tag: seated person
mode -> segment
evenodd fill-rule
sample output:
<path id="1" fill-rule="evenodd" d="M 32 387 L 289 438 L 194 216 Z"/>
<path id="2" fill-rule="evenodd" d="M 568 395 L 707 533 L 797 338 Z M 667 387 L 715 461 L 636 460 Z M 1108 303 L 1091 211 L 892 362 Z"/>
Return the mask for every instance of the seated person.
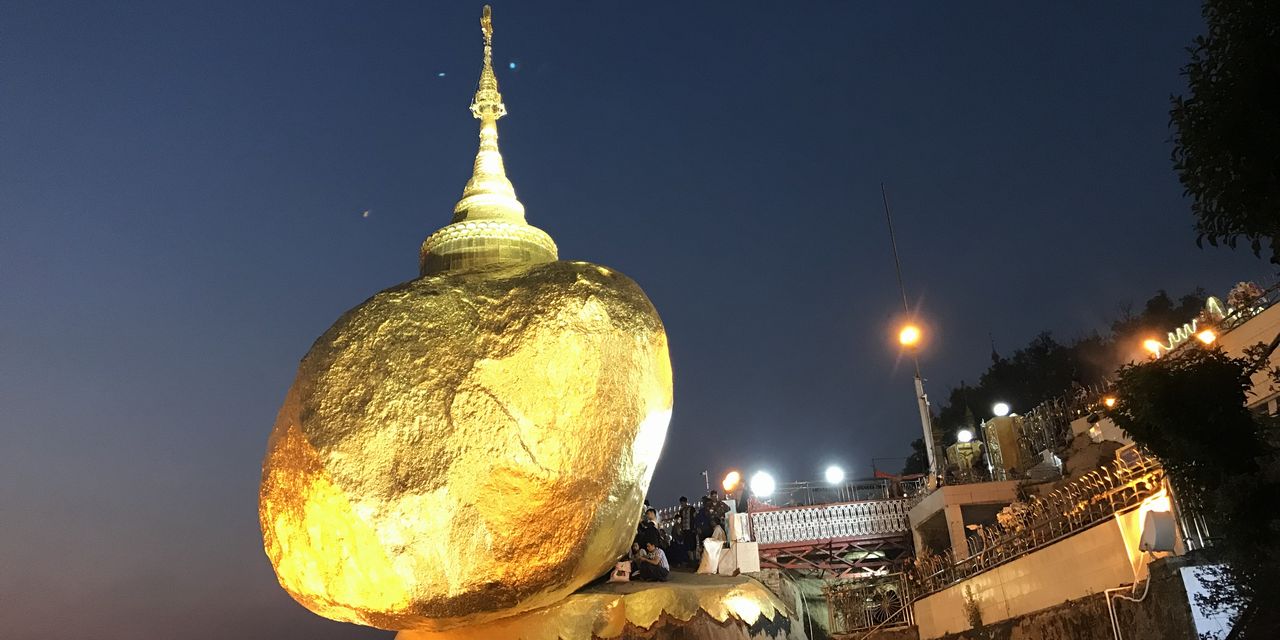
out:
<path id="1" fill-rule="evenodd" d="M 689 556 L 688 552 L 684 546 L 682 540 L 677 539 L 673 539 L 663 550 L 669 554 L 669 561 L 674 563 L 678 566 L 686 565 L 689 561 Z"/>
<path id="2" fill-rule="evenodd" d="M 638 574 L 639 580 L 650 581 L 667 581 L 670 571 L 669 564 L 665 553 L 652 542 L 648 542 L 638 559 L 639 566 Z"/>
<path id="3" fill-rule="evenodd" d="M 637 578 L 638 572 L 639 561 L 644 552 L 640 542 L 633 542 L 628 552 L 620 560 L 629 562 L 630 571 L 629 578 L 633 580 Z"/>

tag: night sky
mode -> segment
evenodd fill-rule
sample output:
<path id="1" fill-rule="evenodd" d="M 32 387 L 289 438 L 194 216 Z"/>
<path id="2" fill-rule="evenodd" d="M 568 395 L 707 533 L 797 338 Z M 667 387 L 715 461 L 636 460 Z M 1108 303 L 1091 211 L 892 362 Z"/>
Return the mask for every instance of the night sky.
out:
<path id="1" fill-rule="evenodd" d="M 503 3 L 495 7 L 495 59 L 509 116 L 499 123 L 507 168 L 530 219 L 557 239 L 563 257 L 616 267 L 643 285 L 667 324 L 676 384 L 674 419 L 650 495 L 659 506 L 701 490 L 701 471 L 770 469 L 780 480 L 817 478 L 829 462 L 869 476 L 873 457 L 903 457 L 919 429 L 909 373 L 892 340 L 900 309 L 878 186 L 888 184 L 910 297 L 932 329 L 923 365 L 935 399 L 988 365 L 989 333 L 1006 354 L 1046 328 L 1065 340 L 1105 326 L 1127 302 L 1138 306 L 1160 287 L 1179 294 L 1198 284 L 1222 295 L 1236 280 L 1261 278 L 1268 268 L 1245 252 L 1196 248 L 1190 213 L 1169 161 L 1168 98 L 1182 88 L 1183 47 L 1203 28 L 1196 2 L 1150 3 L 696 3 Z M 480 65 L 479 3 L 11 2 L 0 4 L 0 629 L 6 638 L 322 639 L 388 636 L 320 619 L 298 606 L 278 587 L 261 547 L 256 508 L 261 459 L 275 414 L 303 353 L 339 315 L 379 290 L 416 276 L 419 242 L 448 221 L 475 154 L 477 125 L 467 110 Z"/>

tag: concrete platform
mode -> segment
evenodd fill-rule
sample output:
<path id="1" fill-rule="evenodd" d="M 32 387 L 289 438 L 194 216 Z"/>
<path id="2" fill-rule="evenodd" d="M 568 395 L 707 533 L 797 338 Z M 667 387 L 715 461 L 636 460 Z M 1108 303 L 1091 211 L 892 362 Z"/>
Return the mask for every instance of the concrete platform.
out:
<path id="1" fill-rule="evenodd" d="M 1001 509 L 1016 500 L 1018 481 L 999 481 L 952 485 L 946 485 L 933 491 L 913 507 L 908 514 L 917 553 L 923 553 L 928 550 L 938 554 L 950 548 L 956 558 L 964 558 L 968 556 L 965 530 L 967 525 L 989 525 L 995 523 L 995 514 Z"/>

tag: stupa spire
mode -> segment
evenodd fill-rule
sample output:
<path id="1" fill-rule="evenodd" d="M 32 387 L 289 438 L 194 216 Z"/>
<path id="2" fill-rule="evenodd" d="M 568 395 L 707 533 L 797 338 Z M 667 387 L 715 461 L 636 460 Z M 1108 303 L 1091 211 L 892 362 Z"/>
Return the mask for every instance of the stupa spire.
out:
<path id="1" fill-rule="evenodd" d="M 474 165 L 473 175 L 466 185 L 462 198 L 455 207 L 453 221 L 481 219 L 500 219 L 524 221 L 524 207 L 517 199 L 512 184 L 506 176 L 504 164 L 498 146 L 497 120 L 506 114 L 492 62 L 492 46 L 493 32 L 491 8 L 485 4 L 481 19 L 481 27 L 484 39 L 484 53 L 482 70 L 470 108 L 473 116 L 481 121 L 479 150 Z"/>
<path id="2" fill-rule="evenodd" d="M 482 70 L 470 108 L 474 117 L 480 120 L 479 145 L 471 177 L 454 209 L 452 223 L 428 237 L 421 248 L 420 267 L 423 274 L 488 265 L 554 261 L 558 258 L 555 244 L 546 233 L 526 223 L 524 206 L 517 198 L 512 184 L 506 175 L 504 163 L 498 147 L 497 120 L 506 114 L 492 62 L 493 23 L 491 7 L 485 4 L 480 21 L 484 42 Z"/>

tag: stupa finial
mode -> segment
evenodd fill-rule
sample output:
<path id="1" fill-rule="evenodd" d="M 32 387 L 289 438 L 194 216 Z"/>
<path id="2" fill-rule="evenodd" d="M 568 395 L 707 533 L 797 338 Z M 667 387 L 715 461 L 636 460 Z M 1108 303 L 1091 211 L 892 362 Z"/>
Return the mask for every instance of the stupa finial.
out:
<path id="1" fill-rule="evenodd" d="M 492 42 L 493 36 L 492 13 L 490 5 L 485 5 L 482 12 L 481 21 L 481 26 L 484 39 L 484 48 L 483 65 L 479 83 L 470 108 L 475 117 L 484 121 L 489 119 L 496 120 L 506 114 L 505 106 L 502 102 L 492 64 Z"/>
<path id="2" fill-rule="evenodd" d="M 420 252 L 420 266 L 423 274 L 487 265 L 551 261 L 557 258 L 556 245 L 546 233 L 526 223 L 524 206 L 517 198 L 512 184 L 505 174 L 505 166 L 498 147 L 497 120 L 506 114 L 492 62 L 492 10 L 485 4 L 480 20 L 484 43 L 483 66 L 470 109 L 474 117 L 481 121 L 479 149 L 474 164 L 473 173 L 454 209 L 452 223 L 427 238 Z"/>

